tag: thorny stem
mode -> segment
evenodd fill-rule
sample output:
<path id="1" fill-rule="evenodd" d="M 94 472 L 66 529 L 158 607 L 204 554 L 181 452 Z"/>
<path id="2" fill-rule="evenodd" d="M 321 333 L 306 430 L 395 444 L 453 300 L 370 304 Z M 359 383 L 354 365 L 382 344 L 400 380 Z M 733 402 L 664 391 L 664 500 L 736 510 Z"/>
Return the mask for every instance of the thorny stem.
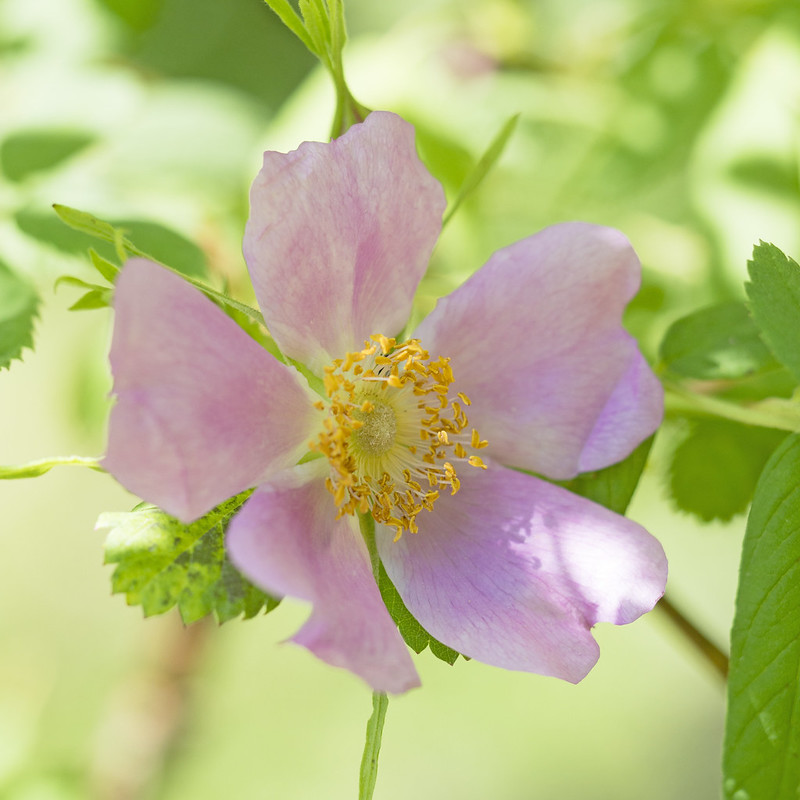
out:
<path id="1" fill-rule="evenodd" d="M 729 669 L 729 657 L 699 630 L 665 595 L 657 605 L 669 618 L 707 661 L 724 681 L 727 680 Z"/>

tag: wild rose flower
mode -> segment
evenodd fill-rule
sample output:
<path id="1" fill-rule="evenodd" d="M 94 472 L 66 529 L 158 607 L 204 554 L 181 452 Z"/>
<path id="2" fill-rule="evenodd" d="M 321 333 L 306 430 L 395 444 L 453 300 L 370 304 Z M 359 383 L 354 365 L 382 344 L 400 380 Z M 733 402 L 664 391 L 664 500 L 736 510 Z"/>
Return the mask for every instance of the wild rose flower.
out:
<path id="1" fill-rule="evenodd" d="M 624 307 L 639 288 L 640 266 L 627 240 L 615 230 L 579 223 L 557 225 L 495 253 L 485 266 L 439 304 L 408 339 L 397 341 L 441 227 L 444 193 L 417 158 L 412 127 L 393 114 L 376 112 L 332 143 L 305 143 L 290 154 L 268 152 L 253 187 L 243 249 L 263 316 L 282 352 L 324 379 L 326 397 L 314 393 L 299 372 L 272 357 L 206 298 L 176 276 L 142 259 L 129 260 L 118 279 L 111 360 L 117 401 L 111 415 L 106 467 L 128 489 L 188 523 L 233 494 L 258 487 L 230 525 L 226 546 L 239 569 L 266 591 L 310 601 L 314 610 L 294 639 L 332 665 L 348 668 L 380 691 L 401 692 L 419 683 L 411 657 L 379 595 L 356 514 L 370 511 L 376 519 L 376 545 L 386 570 L 412 614 L 432 635 L 463 654 L 493 665 L 580 681 L 599 657 L 590 629 L 596 622 L 629 623 L 654 606 L 664 589 L 667 563 L 659 543 L 637 524 L 515 467 L 560 480 L 619 461 L 656 428 L 662 416 L 662 390 L 620 320 Z M 297 464 L 310 451 L 320 457 Z"/>

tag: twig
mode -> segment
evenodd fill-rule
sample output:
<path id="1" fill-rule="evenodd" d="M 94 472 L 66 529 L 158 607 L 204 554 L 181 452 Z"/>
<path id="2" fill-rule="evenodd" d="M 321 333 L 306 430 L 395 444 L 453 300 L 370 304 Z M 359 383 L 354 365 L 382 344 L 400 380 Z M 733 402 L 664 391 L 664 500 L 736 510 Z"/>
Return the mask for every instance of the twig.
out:
<path id="1" fill-rule="evenodd" d="M 727 680 L 729 668 L 729 657 L 709 639 L 680 611 L 672 603 L 665 594 L 656 607 L 662 610 L 714 669 L 723 680 Z"/>

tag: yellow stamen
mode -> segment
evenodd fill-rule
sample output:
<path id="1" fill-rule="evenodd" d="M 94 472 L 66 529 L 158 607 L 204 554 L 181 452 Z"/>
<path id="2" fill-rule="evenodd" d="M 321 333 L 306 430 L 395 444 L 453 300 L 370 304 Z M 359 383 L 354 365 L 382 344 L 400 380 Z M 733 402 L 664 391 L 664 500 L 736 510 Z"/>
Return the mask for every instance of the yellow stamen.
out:
<path id="1" fill-rule="evenodd" d="M 377 522 L 396 528 L 396 541 L 405 532 L 418 533 L 417 515 L 433 509 L 443 487 L 455 494 L 460 490 L 459 465 L 487 469 L 481 458 L 469 452 L 487 445 L 474 428 L 467 436 L 468 419 L 462 408 L 472 405 L 465 393 L 452 391 L 453 371 L 447 358 L 432 359 L 416 339 L 403 342 L 375 333 L 362 350 L 335 360 L 324 370 L 323 383 L 331 404 L 315 403 L 316 409 L 329 411 L 313 448 L 327 457 L 332 469 L 325 483 L 338 508 L 338 517 L 370 511 Z"/>

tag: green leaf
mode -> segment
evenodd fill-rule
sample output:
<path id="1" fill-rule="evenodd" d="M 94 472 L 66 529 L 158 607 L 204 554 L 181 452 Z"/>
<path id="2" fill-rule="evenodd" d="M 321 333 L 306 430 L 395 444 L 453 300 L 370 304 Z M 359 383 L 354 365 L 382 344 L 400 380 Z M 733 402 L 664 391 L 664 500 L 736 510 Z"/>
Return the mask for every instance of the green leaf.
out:
<path id="1" fill-rule="evenodd" d="M 96 270 L 111 284 L 113 284 L 120 270 L 118 266 L 99 255 L 93 248 L 89 248 L 89 255 L 92 263 Z"/>
<path id="2" fill-rule="evenodd" d="M 120 241 L 120 235 L 112 225 L 88 213 L 60 204 L 53 204 L 53 208 L 60 219 L 70 228 L 74 230 L 102 240 L 116 246 Z M 129 255 L 147 257 L 145 253 L 139 251 L 128 241 L 122 238 L 121 243 Z"/>
<path id="3" fill-rule="evenodd" d="M 113 293 L 111 289 L 104 288 L 90 290 L 69 307 L 70 311 L 91 310 L 95 310 L 110 307 L 112 303 Z"/>
<path id="4" fill-rule="evenodd" d="M 100 0 L 103 6 L 123 20 L 129 27 L 138 32 L 146 31 L 156 23 L 163 8 L 164 0 L 137 0 L 133 3 L 128 0 Z"/>
<path id="5" fill-rule="evenodd" d="M 287 0 L 264 0 L 267 4 L 280 19 L 297 37 L 306 47 L 312 53 L 317 54 L 313 43 L 300 18 Z"/>
<path id="6" fill-rule="evenodd" d="M 500 157 L 514 131 L 519 119 L 519 114 L 515 114 L 506 121 L 474 168 L 467 176 L 456 197 L 447 210 L 442 221 L 443 226 L 450 220 L 455 212 L 467 196 L 477 188 Z"/>
<path id="7" fill-rule="evenodd" d="M 117 564 L 112 579 L 113 593 L 125 593 L 128 605 L 141 605 L 145 616 L 163 613 L 177 605 L 184 623 L 188 624 L 213 613 L 221 623 L 242 614 L 247 618 L 254 617 L 263 607 L 268 612 L 278 605 L 279 600 L 260 591 L 247 581 L 229 561 L 224 549 L 224 536 L 229 521 L 250 495 L 249 491 L 229 499 L 200 519 L 186 526 L 157 508 L 146 506 L 128 513 L 105 513 L 98 519 L 97 528 L 109 530 L 105 548 L 105 562 Z"/>
<path id="8" fill-rule="evenodd" d="M 459 653 L 443 644 L 430 635 L 414 617 L 407 608 L 381 563 L 379 566 L 378 585 L 382 598 L 392 618 L 397 625 L 399 631 L 407 645 L 417 653 L 421 653 L 426 647 L 430 648 L 432 654 L 451 665 L 457 660 Z"/>
<path id="9" fill-rule="evenodd" d="M 131 219 L 119 219 L 110 223 L 99 219 L 88 213 L 57 204 L 52 207 L 64 223 L 83 236 L 65 236 L 64 226 L 53 226 L 54 221 L 51 215 L 29 210 L 17 215 L 17 221 L 23 231 L 36 238 L 70 252 L 79 252 L 90 246 L 85 236 L 99 238 L 110 246 L 101 250 L 102 258 L 112 257 L 118 249 L 124 251 L 116 255 L 145 257 L 160 263 L 169 264 L 171 269 L 187 277 L 202 278 L 207 275 L 207 262 L 203 252 L 198 246 L 176 231 L 154 222 Z"/>
<path id="10" fill-rule="evenodd" d="M 582 474 L 570 481 L 563 484 L 568 489 L 619 514 L 624 514 L 632 498 L 645 466 L 654 439 L 653 435 L 639 445 L 625 460 L 604 469 Z"/>
<path id="11" fill-rule="evenodd" d="M 188 274 L 172 267 L 136 247 L 122 235 L 122 231 L 90 214 L 62 205 L 54 204 L 54 208 L 61 220 L 74 230 L 89 234 L 104 241 L 114 243 L 118 250 L 122 250 L 121 257 L 126 255 L 146 258 L 177 274 L 204 293 L 211 299 L 226 307 L 236 310 L 260 325 L 265 325 L 263 315 L 255 309 L 220 292 Z"/>
<path id="12" fill-rule="evenodd" d="M 759 480 L 745 534 L 732 635 L 727 718 L 723 756 L 724 796 L 729 800 L 797 800 L 800 779 L 800 612 L 800 436 L 792 434 L 772 456 Z"/>
<path id="13" fill-rule="evenodd" d="M 759 474 L 774 450 L 786 437 L 785 433 L 767 428 L 744 425 L 724 420 L 710 418 L 692 421 L 686 439 L 675 449 L 670 470 L 670 488 L 672 497 L 678 507 L 706 521 L 717 519 L 726 520 L 745 511 L 754 493 Z"/>
<path id="14" fill-rule="evenodd" d="M 111 222 L 116 231 L 125 231 L 125 237 L 135 244 L 137 250 L 153 254 L 159 262 L 167 264 L 174 270 L 186 276 L 205 279 L 208 275 L 208 266 L 205 254 L 199 246 L 181 234 L 160 224 L 148 221 L 129 219 L 116 219 Z"/>
<path id="15" fill-rule="evenodd" d="M 0 146 L 0 167 L 4 175 L 11 181 L 20 182 L 32 174 L 52 169 L 93 142 L 95 137 L 84 132 L 69 131 L 34 130 L 9 135 Z"/>
<path id="16" fill-rule="evenodd" d="M 313 44 L 309 49 L 316 54 L 326 66 L 330 67 L 330 30 L 326 10 L 322 7 L 320 2 L 313 0 L 299 0 L 298 6 L 303 18 L 304 26 Z"/>
<path id="17" fill-rule="evenodd" d="M 800 292 L 800 265 L 786 256 L 774 245 L 762 242 L 754 248 L 752 261 L 748 262 L 750 281 L 746 286 L 751 312 L 765 340 L 777 358 L 800 380 Z"/>
<path id="18" fill-rule="evenodd" d="M 0 480 L 30 478 L 43 475 L 55 466 L 84 466 L 99 471 L 103 471 L 98 459 L 89 457 L 70 456 L 39 460 L 18 466 L 0 466 Z"/>
<path id="19" fill-rule="evenodd" d="M 33 329 L 38 307 L 39 299 L 33 288 L 9 269 L 6 265 L 0 262 L 0 369 L 8 368 L 12 360 L 21 358 L 23 348 L 33 348 Z"/>
<path id="20" fill-rule="evenodd" d="M 790 160 L 782 160 L 772 154 L 768 156 L 752 156 L 743 158 L 733 163 L 730 167 L 730 174 L 736 179 L 754 189 L 773 195 L 778 195 L 795 202 L 800 190 L 800 183 L 798 179 L 798 165 Z"/>
<path id="21" fill-rule="evenodd" d="M 779 367 L 769 349 L 760 338 L 759 329 L 748 313 L 746 306 L 741 302 L 728 302 L 701 309 L 678 320 L 668 329 L 660 348 L 660 358 L 663 365 L 675 374 L 694 379 L 735 379 Z"/>
<path id="22" fill-rule="evenodd" d="M 89 290 L 82 297 L 69 308 L 69 310 L 89 310 L 110 307 L 113 297 L 113 291 L 110 287 L 106 287 L 96 284 L 89 283 L 73 276 L 64 275 L 58 278 L 55 283 L 54 287 L 55 289 L 64 284 Z"/>

